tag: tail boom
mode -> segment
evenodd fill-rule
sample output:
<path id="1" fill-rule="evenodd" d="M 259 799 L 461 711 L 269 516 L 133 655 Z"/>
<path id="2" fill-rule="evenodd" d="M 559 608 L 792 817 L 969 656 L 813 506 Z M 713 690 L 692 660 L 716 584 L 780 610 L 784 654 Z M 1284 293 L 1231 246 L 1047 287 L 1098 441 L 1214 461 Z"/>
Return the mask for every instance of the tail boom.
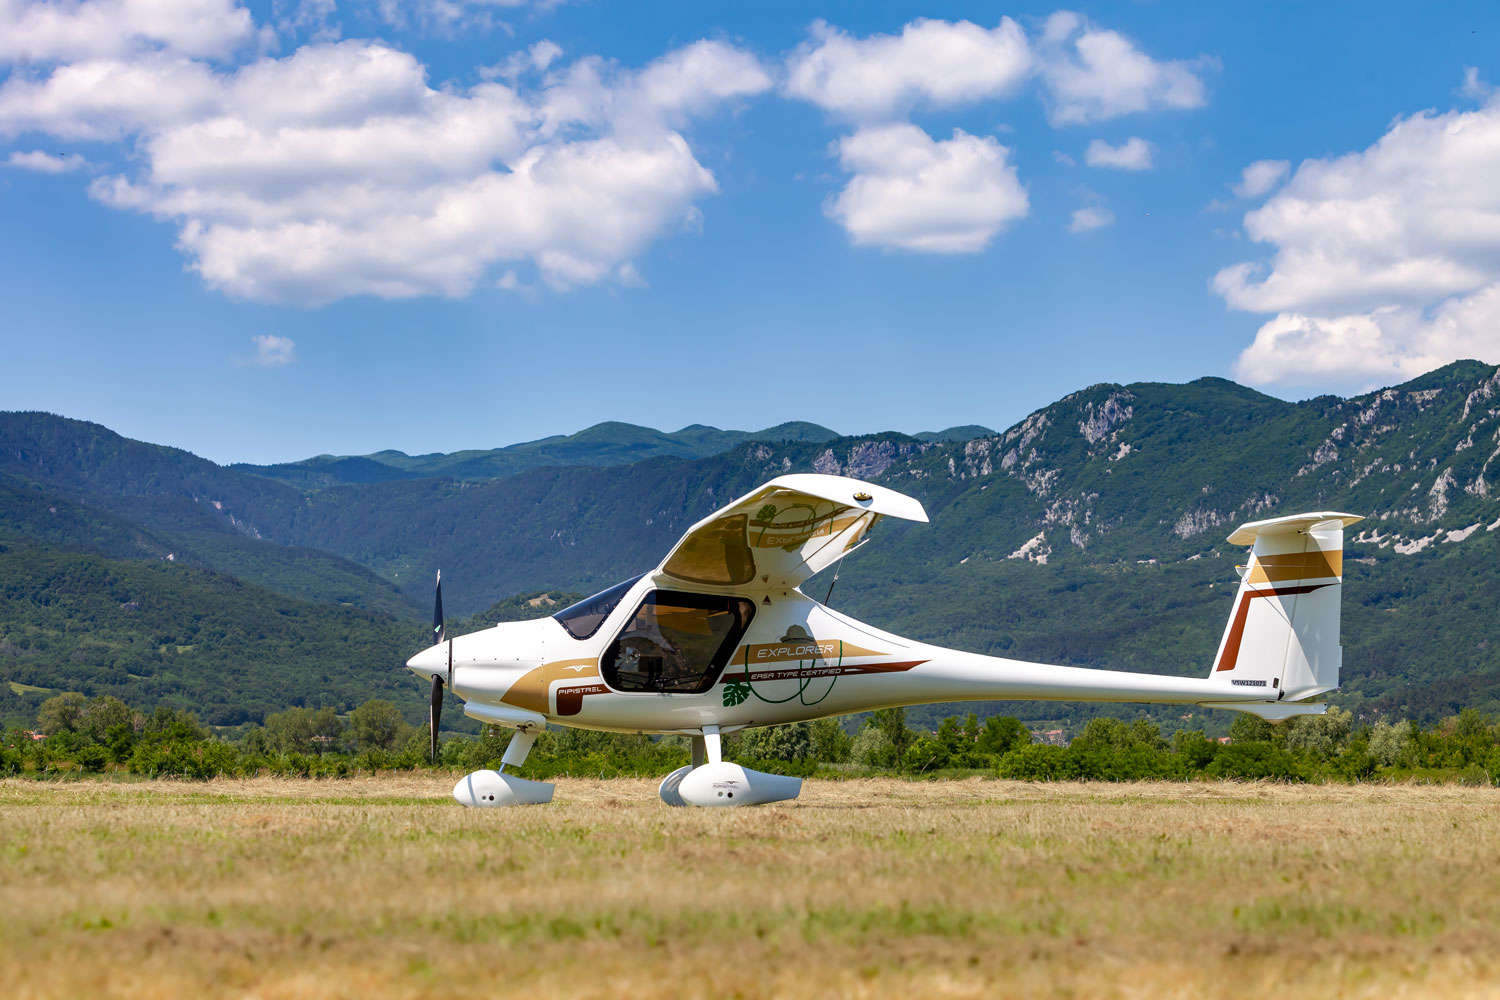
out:
<path id="1" fill-rule="evenodd" d="M 903 671 L 863 679 L 858 696 L 832 713 L 911 704 L 979 700 L 1074 701 L 1188 704 L 1242 711 L 1273 720 L 1325 712 L 1326 706 L 1302 701 L 1338 687 L 1341 658 L 1339 631 L 1344 527 L 1362 519 L 1349 513 L 1319 512 L 1248 523 L 1229 536 L 1229 542 L 1252 547 L 1217 655 L 1207 677 L 1186 677 L 1051 665 L 960 652 L 918 643 L 903 649 Z"/>

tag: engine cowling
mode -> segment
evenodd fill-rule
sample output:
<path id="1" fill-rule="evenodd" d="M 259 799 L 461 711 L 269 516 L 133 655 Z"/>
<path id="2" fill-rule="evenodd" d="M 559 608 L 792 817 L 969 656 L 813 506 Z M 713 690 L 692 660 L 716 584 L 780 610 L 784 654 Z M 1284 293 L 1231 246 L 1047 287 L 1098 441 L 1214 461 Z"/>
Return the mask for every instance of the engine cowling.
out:
<path id="1" fill-rule="evenodd" d="M 729 761 L 697 767 L 681 778 L 676 788 L 676 794 L 685 804 L 703 807 L 719 807 L 763 804 L 797 798 L 800 793 L 803 779 L 754 771 Z"/>

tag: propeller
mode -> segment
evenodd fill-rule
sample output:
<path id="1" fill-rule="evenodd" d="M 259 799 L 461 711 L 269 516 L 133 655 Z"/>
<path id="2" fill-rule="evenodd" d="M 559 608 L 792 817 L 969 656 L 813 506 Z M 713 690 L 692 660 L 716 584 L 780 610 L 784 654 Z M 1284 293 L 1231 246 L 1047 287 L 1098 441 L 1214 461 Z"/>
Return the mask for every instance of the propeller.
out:
<path id="1" fill-rule="evenodd" d="M 432 675 L 429 716 L 432 760 L 436 762 L 439 752 L 439 726 L 444 696 L 444 679 L 439 673 Z M 433 630 L 434 644 L 441 644 L 445 642 L 446 635 L 441 594 L 441 570 L 437 574 Z M 451 679 L 452 651 L 450 646 L 448 651 L 449 659 L 449 673 Z"/>
<path id="2" fill-rule="evenodd" d="M 436 763 L 439 753 L 439 742 L 438 729 L 444 696 L 444 684 L 440 675 L 434 674 L 432 680 L 430 700 L 430 715 L 431 759 Z"/>

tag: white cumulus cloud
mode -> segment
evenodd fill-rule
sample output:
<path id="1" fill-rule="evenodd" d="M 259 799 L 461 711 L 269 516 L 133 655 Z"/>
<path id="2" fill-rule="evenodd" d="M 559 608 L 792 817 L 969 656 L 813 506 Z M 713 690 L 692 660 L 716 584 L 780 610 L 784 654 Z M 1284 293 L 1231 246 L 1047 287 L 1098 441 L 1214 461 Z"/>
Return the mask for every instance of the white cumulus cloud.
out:
<path id="1" fill-rule="evenodd" d="M 1270 192 L 1289 172 L 1289 164 L 1286 160 L 1268 160 L 1255 161 L 1243 169 L 1240 182 L 1233 189 L 1235 196 L 1242 198 L 1257 198 Z"/>
<path id="2" fill-rule="evenodd" d="M 194 57 L 224 57 L 254 36 L 250 11 L 228 0 L 0 0 L 0 62 L 40 63 L 119 58 L 148 48 Z"/>
<path id="3" fill-rule="evenodd" d="M 1060 11 L 1049 17 L 1036 50 L 1051 121 L 1057 125 L 1095 122 L 1130 113 L 1161 109 L 1187 109 L 1202 106 L 1206 100 L 1205 88 L 1192 63 L 1185 61 L 1157 61 L 1139 50 L 1131 39 L 1112 30 L 1099 28 L 1073 12 Z"/>
<path id="4" fill-rule="evenodd" d="M 1480 78 L 1478 67 L 1467 67 L 1465 73 L 1464 81 L 1459 90 L 1460 95 L 1482 101 L 1487 101 L 1494 95 L 1497 88 Z"/>
<path id="5" fill-rule="evenodd" d="M 6 166 L 35 172 L 57 174 L 70 172 L 87 168 L 89 164 L 86 158 L 79 154 L 53 154 L 42 151 L 16 151 L 10 153 L 6 161 Z"/>
<path id="6" fill-rule="evenodd" d="M 469 36 L 498 29 L 511 31 L 510 25 L 496 15 L 515 13 L 518 9 L 530 6 L 539 10 L 557 6 L 565 0 L 366 0 L 366 4 L 373 7 L 378 17 L 389 26 L 402 29 L 415 27 L 429 33 L 444 37 Z"/>
<path id="7" fill-rule="evenodd" d="M 210 287 L 250 300 L 317 306 L 346 296 L 463 295 L 493 275 L 525 264 L 554 289 L 601 281 L 640 282 L 631 260 L 654 241 L 700 220 L 694 201 L 718 189 L 714 177 L 696 158 L 682 132 L 691 119 L 770 88 L 773 80 L 753 55 L 720 41 L 702 41 L 679 48 L 635 71 L 588 55 L 560 68 L 556 45 L 534 45 L 525 55 L 526 73 L 544 74 L 529 87 L 486 80 L 469 87 L 432 87 L 425 66 L 411 54 L 381 42 L 355 40 L 306 45 L 281 58 L 260 58 L 227 70 L 156 47 L 125 59 L 94 58 L 16 75 L 0 86 L 0 134 L 42 133 L 64 139 L 132 139 L 137 155 L 129 171 L 95 179 L 89 192 L 104 204 L 175 222 L 179 248 Z"/>
<path id="8" fill-rule="evenodd" d="M 39 132 L 66 139 L 106 141 L 117 140 L 177 123 L 195 121 L 217 109 L 223 92 L 222 81 L 206 64 L 170 54 L 152 53 L 127 61 L 95 60 L 59 66 L 44 76 L 15 73 L 0 88 L 0 136 Z"/>
<path id="9" fill-rule="evenodd" d="M 1030 203 L 1004 145 L 955 129 L 952 139 L 936 141 L 906 118 L 913 113 L 1011 97 L 1029 83 L 1037 80 L 1054 125 L 1085 123 L 1145 110 L 1197 107 L 1205 101 L 1204 86 L 1190 63 L 1158 61 L 1140 51 L 1132 40 L 1066 11 L 1052 15 L 1035 41 L 1008 16 L 991 29 L 966 21 L 912 20 L 897 33 L 858 37 L 820 20 L 811 25 L 810 37 L 787 57 L 782 89 L 786 96 L 807 101 L 860 127 L 834 144 L 842 165 L 853 177 L 825 206 L 825 214 L 842 224 L 856 244 L 955 254 L 982 250 L 1007 223 L 1028 213 Z M 1086 153 L 1090 165 L 1128 170 L 1150 170 L 1155 147 L 1133 136 L 1117 147 L 1096 139 Z M 1112 223 L 1108 209 L 1091 207 L 1076 212 L 1070 229 L 1076 233 Z M 1074 162 L 1058 152 L 1059 162 Z"/>
<path id="10" fill-rule="evenodd" d="M 1138 137 L 1131 137 L 1118 146 L 1113 146 L 1101 139 L 1094 139 L 1087 148 L 1085 155 L 1086 163 L 1091 166 L 1136 171 L 1152 169 L 1154 148 L 1152 144 Z"/>
<path id="11" fill-rule="evenodd" d="M 1106 207 L 1099 205 L 1082 207 L 1074 211 L 1071 215 L 1068 231 L 1075 234 L 1082 233 L 1113 225 L 1115 220 L 1113 213 Z"/>
<path id="12" fill-rule="evenodd" d="M 806 100 L 836 115 L 866 124 L 903 118 L 915 108 L 940 108 L 1013 96 L 1028 80 L 1038 79 L 1053 125 L 1083 124 L 1150 110 L 1195 108 L 1206 103 L 1206 91 L 1197 71 L 1203 61 L 1157 60 L 1141 51 L 1128 36 L 1092 24 L 1078 14 L 1061 10 L 1047 19 L 1039 36 L 1033 39 L 1009 16 L 990 29 L 968 21 L 912 20 L 897 34 L 856 37 L 821 20 L 813 23 L 810 37 L 787 58 L 783 91 L 787 96 Z"/>
<path id="13" fill-rule="evenodd" d="M 1277 315 L 1263 325 L 1239 360 L 1238 374 L 1257 383 L 1364 385 L 1409 377 L 1461 357 L 1500 361 L 1500 184 L 1500 100 L 1473 111 L 1422 112 L 1398 120 L 1369 148 L 1334 158 L 1305 161 L 1273 197 L 1243 218 L 1247 237 L 1275 249 L 1269 260 L 1245 262 L 1220 270 L 1212 285 L 1232 308 Z"/>
<path id="14" fill-rule="evenodd" d="M 919 105 L 939 107 L 1006 96 L 1017 89 L 1031 71 L 1031 54 L 1023 29 L 1007 16 L 996 27 L 987 29 L 968 21 L 915 20 L 905 25 L 899 35 L 874 35 L 859 39 L 821 21 L 812 25 L 812 39 L 798 47 L 787 60 L 785 92 L 847 118 L 864 121 L 888 119 Z"/>
<path id="15" fill-rule="evenodd" d="M 291 363 L 295 358 L 295 342 L 290 338 L 269 334 L 252 336 L 251 340 L 255 347 L 255 354 L 237 363 L 262 367 L 280 367 Z"/>
<path id="16" fill-rule="evenodd" d="M 844 226 L 855 244 L 938 253 L 960 253 L 981 251 L 1007 223 L 1028 214 L 1028 197 L 1008 159 L 1009 151 L 992 137 L 979 137 L 955 129 L 951 139 L 935 141 L 915 125 L 900 123 L 863 128 L 839 140 L 837 147 L 841 165 L 854 175 L 844 189 L 824 207 L 827 214 Z"/>

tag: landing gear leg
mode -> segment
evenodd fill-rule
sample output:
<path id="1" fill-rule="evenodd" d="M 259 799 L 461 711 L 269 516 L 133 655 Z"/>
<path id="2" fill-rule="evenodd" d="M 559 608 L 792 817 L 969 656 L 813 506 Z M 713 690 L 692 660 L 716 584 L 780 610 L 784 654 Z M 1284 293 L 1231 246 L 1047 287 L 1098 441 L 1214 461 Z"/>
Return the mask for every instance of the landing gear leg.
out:
<path id="1" fill-rule="evenodd" d="M 512 769 L 519 768 L 524 762 L 536 740 L 537 735 L 536 731 L 526 731 L 518 729 L 514 733 L 505 750 L 499 770 L 502 774 L 508 766 Z"/>

